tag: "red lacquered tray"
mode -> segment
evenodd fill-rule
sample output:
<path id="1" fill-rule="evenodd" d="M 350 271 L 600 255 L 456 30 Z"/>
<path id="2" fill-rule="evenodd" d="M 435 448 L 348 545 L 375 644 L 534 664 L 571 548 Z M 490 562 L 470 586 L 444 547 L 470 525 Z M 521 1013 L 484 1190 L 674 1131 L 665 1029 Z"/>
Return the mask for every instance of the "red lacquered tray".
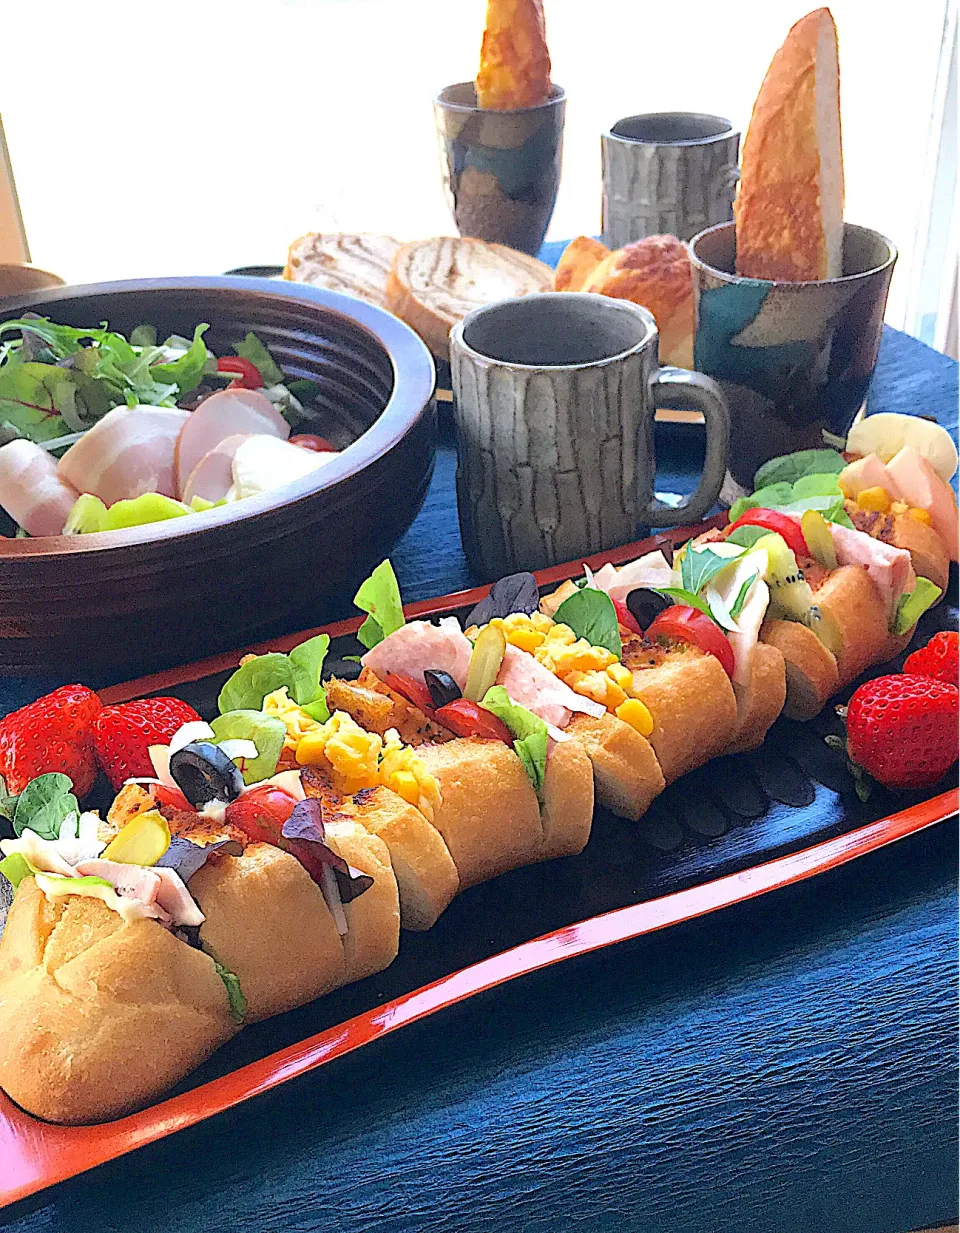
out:
<path id="1" fill-rule="evenodd" d="M 730 906 L 823 873 L 953 816 L 959 808 L 956 786 L 924 798 L 896 798 L 881 791 L 867 805 L 858 800 L 841 758 L 826 747 L 822 735 L 837 728 L 830 710 L 809 726 L 778 720 L 762 752 L 720 760 L 671 786 L 639 824 L 627 823 L 599 811 L 590 844 L 581 856 L 517 871 L 459 896 L 428 935 L 403 934 L 400 957 L 388 971 L 322 999 L 303 1010 L 245 1029 L 167 1099 L 129 1117 L 92 1127 L 58 1127 L 31 1118 L 0 1093 L 0 1206 L 6 1206 L 209 1117 L 477 993 L 554 964 Z M 236 666 L 239 651 L 102 691 L 106 703 L 154 692 L 179 693 L 209 712 L 224 677 Z M 469 608 L 485 593 L 480 588 L 408 606 L 408 616 L 440 615 Z M 359 618 L 326 627 L 338 655 L 353 653 Z M 587 559 L 592 566 L 630 560 L 652 547 L 650 540 Z M 956 610 L 945 606 L 928 616 L 917 641 L 956 621 Z M 581 561 L 540 571 L 541 586 L 580 574 Z M 315 630 L 272 641 L 269 649 L 289 649 Z M 675 533 L 677 543 L 689 537 L 690 530 Z"/>

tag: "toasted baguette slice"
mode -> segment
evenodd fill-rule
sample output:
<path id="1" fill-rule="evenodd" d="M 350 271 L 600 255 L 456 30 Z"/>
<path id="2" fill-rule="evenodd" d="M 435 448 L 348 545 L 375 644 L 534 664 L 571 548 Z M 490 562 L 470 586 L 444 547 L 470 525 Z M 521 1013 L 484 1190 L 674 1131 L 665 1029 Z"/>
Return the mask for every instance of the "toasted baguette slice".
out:
<path id="1" fill-rule="evenodd" d="M 560 258 L 555 271 L 553 289 L 558 292 L 563 291 L 578 292 L 584 290 L 584 284 L 602 260 L 610 255 L 611 250 L 601 242 L 590 237 L 580 236 L 570 241 Z"/>
<path id="2" fill-rule="evenodd" d="M 644 814 L 653 800 L 665 788 L 665 779 L 656 756 L 649 742 L 632 727 L 610 713 L 597 717 L 581 714 L 575 715 L 565 730 L 583 748 L 592 766 L 597 801 L 617 815 L 636 821 Z"/>
<path id="3" fill-rule="evenodd" d="M 0 943 L 0 1084 L 10 1097 L 35 1116 L 64 1124 L 105 1121 L 156 1099 L 235 1033 L 225 989 L 210 957 L 194 949 L 152 920 L 124 921 L 99 900 L 77 896 L 52 906 L 32 878 L 25 878 L 17 889 Z"/>
<path id="4" fill-rule="evenodd" d="M 839 73 L 836 29 L 829 9 L 819 8 L 796 23 L 772 61 L 756 99 L 741 155 L 741 176 L 735 205 L 737 273 L 745 277 L 792 281 L 808 281 L 839 277 L 842 273 L 844 192 L 839 101 Z"/>
<path id="5" fill-rule="evenodd" d="M 909 551 L 915 573 L 919 577 L 925 577 L 945 593 L 948 587 L 950 558 L 948 548 L 933 527 L 918 520 L 909 514 L 895 515 L 889 541 L 894 546 Z"/>
<path id="6" fill-rule="evenodd" d="M 342 939 L 345 963 L 345 983 L 356 981 L 380 971 L 390 965 L 398 954 L 400 921 L 398 888 L 387 846 L 383 839 L 365 828 L 362 822 L 364 810 L 355 819 L 337 818 L 326 826 L 325 837 L 330 847 L 350 865 L 374 878 L 374 883 L 361 895 L 343 906 L 348 928 Z"/>
<path id="7" fill-rule="evenodd" d="M 782 712 L 786 699 L 786 664 L 783 655 L 775 646 L 759 641 L 754 652 L 748 688 L 734 687 L 737 698 L 737 719 L 731 740 L 724 752 L 729 754 L 757 749 L 762 743 L 768 730 Z"/>
<path id="8" fill-rule="evenodd" d="M 542 0 L 488 0 L 486 22 L 482 43 L 479 69 L 476 80 L 477 106 L 483 109 L 518 109 L 538 106 L 549 98 L 551 86 L 550 76 L 551 66 L 547 44 Z"/>
<path id="9" fill-rule="evenodd" d="M 398 241 L 388 236 L 361 234 L 309 233 L 292 242 L 282 276 L 287 280 L 298 281 L 353 295 L 383 308 L 387 308 L 386 295 L 387 281 L 394 255 L 400 246 Z"/>
<path id="10" fill-rule="evenodd" d="M 786 698 L 783 713 L 789 719 L 808 720 L 816 716 L 839 687 L 839 673 L 836 659 L 812 631 L 799 623 L 780 619 L 765 621 L 761 629 L 760 640 L 779 650 L 785 660 Z"/>
<path id="11" fill-rule="evenodd" d="M 556 742 L 548 755 L 541 813 L 543 835 L 542 860 L 577 854 L 585 847 L 591 833 L 594 799 L 594 783 L 592 766 L 584 749 L 575 739 Z"/>
<path id="12" fill-rule="evenodd" d="M 814 602 L 834 618 L 843 635 L 843 645 L 837 657 L 839 675 L 838 686 L 843 687 L 870 666 L 883 661 L 895 652 L 888 650 L 893 645 L 889 631 L 889 614 L 880 593 L 864 568 L 858 565 L 845 565 L 831 572 L 813 593 Z"/>
<path id="13" fill-rule="evenodd" d="M 452 327 L 473 309 L 500 299 L 550 290 L 554 271 L 536 259 L 504 246 L 470 238 L 439 237 L 401 245 L 395 254 L 387 285 L 387 307 L 416 331 L 435 354 L 449 359 L 449 333 Z"/>

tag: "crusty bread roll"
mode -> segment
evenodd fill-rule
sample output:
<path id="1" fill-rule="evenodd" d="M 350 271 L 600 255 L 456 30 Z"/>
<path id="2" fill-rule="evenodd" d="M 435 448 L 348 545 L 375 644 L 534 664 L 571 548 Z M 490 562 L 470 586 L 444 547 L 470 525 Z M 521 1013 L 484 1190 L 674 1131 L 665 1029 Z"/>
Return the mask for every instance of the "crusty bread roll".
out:
<path id="1" fill-rule="evenodd" d="M 17 890 L 0 942 L 0 1086 L 31 1115 L 66 1124 L 108 1120 L 154 1100 L 187 1074 L 238 1030 L 230 1015 L 227 993 L 210 957 L 184 943 L 151 919 L 126 923 L 98 899 L 76 896 L 51 905 L 32 878 L 25 878 Z"/>
<path id="2" fill-rule="evenodd" d="M 551 65 L 546 40 L 542 0 L 488 0 L 486 22 L 482 43 L 480 65 L 476 80 L 477 106 L 486 109 L 517 109 L 538 106 L 549 99 L 551 87 L 550 75 Z"/>
<path id="3" fill-rule="evenodd" d="M 879 592 L 865 569 L 858 565 L 846 565 L 833 570 L 813 592 L 814 602 L 835 619 L 843 635 L 843 644 L 837 659 L 839 677 L 838 687 L 844 686 L 873 664 L 882 662 L 890 656 L 889 612 Z"/>
<path id="4" fill-rule="evenodd" d="M 892 531 L 889 541 L 894 546 L 909 551 L 915 574 L 919 577 L 925 577 L 945 593 L 949 584 L 950 557 L 948 548 L 933 527 L 920 521 L 909 514 L 894 515 Z"/>
<path id="5" fill-rule="evenodd" d="M 836 659 L 812 631 L 797 622 L 779 619 L 768 619 L 761 627 L 760 640 L 778 649 L 784 658 L 786 678 L 786 697 L 783 713 L 789 719 L 808 720 L 816 716 L 839 687 L 839 673 Z"/>
<path id="6" fill-rule="evenodd" d="M 650 743 L 632 727 L 610 713 L 598 717 L 582 714 L 575 714 L 565 731 L 580 744 L 591 762 L 597 801 L 617 815 L 637 821 L 646 811 L 653 800 L 665 787 L 664 775 Z"/>
<path id="7" fill-rule="evenodd" d="M 600 241 L 586 236 L 580 236 L 570 241 L 561 256 L 554 273 L 554 290 L 560 292 L 564 291 L 579 292 L 584 290 L 584 284 L 602 260 L 610 255 L 611 250 Z"/>
<path id="8" fill-rule="evenodd" d="M 653 235 L 627 245 L 603 258 L 585 279 L 581 290 L 627 300 L 645 307 L 655 316 L 659 332 L 659 356 L 661 362 L 692 369 L 694 318 L 692 275 L 688 250 L 680 240 L 671 235 Z"/>
<path id="9" fill-rule="evenodd" d="M 284 279 L 302 282 L 353 295 L 387 309 L 386 292 L 387 282 L 393 258 L 400 245 L 398 241 L 388 236 L 362 234 L 308 233 L 291 243 L 283 275 Z"/>
<path id="10" fill-rule="evenodd" d="M 539 860 L 545 843 L 537 797 L 521 761 L 510 746 L 496 740 L 465 738 L 441 744 L 419 746 L 417 752 L 439 784 L 442 804 L 435 810 L 434 823 L 447 845 L 458 872 L 461 890 L 495 877 L 507 871 Z"/>
<path id="11" fill-rule="evenodd" d="M 591 833 L 594 799 L 593 771 L 589 758 L 580 743 L 573 739 L 555 742 L 548 754 L 541 812 L 543 844 L 539 858 L 545 859 L 578 854 L 585 846 Z"/>
<path id="12" fill-rule="evenodd" d="M 736 270 L 741 276 L 786 281 L 808 281 L 839 277 L 842 273 L 844 188 L 839 107 L 839 76 L 836 29 L 829 9 L 820 7 L 797 22 L 774 57 L 757 97 L 742 149 L 739 187 L 734 207 L 736 223 Z"/>
<path id="13" fill-rule="evenodd" d="M 325 838 L 329 846 L 351 866 L 373 877 L 374 883 L 364 893 L 343 906 L 348 928 L 342 939 L 345 963 L 345 983 L 357 981 L 382 970 L 391 964 L 398 954 L 400 921 L 398 888 L 387 846 L 383 839 L 365 828 L 362 821 L 366 813 L 365 809 L 356 819 L 338 818 L 327 824 Z"/>
<path id="14" fill-rule="evenodd" d="M 768 730 L 782 712 L 786 697 L 786 665 L 782 653 L 770 643 L 758 642 L 754 651 L 749 683 L 745 688 L 734 687 L 737 703 L 737 719 L 731 738 L 724 752 L 729 754 L 757 749 L 762 743 Z"/>
<path id="15" fill-rule="evenodd" d="M 439 237 L 402 245 L 395 254 L 387 285 L 387 307 L 415 330 L 437 356 L 449 359 L 449 332 L 453 326 L 473 309 L 500 299 L 550 290 L 554 273 L 549 267 L 531 257 L 504 246 L 466 237 Z"/>

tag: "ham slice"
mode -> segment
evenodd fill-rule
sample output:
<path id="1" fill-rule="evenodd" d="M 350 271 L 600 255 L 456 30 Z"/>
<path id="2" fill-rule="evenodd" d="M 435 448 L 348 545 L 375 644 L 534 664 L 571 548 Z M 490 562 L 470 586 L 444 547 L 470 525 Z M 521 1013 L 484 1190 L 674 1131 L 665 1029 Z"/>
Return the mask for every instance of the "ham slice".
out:
<path id="1" fill-rule="evenodd" d="M 545 723 L 561 730 L 568 724 L 575 711 L 599 717 L 607 713 L 604 706 L 578 694 L 553 674 L 530 654 L 508 644 L 496 683 L 504 687 L 511 700 L 543 719 Z"/>
<path id="2" fill-rule="evenodd" d="M 0 448 L 0 506 L 32 536 L 60 536 L 70 510 L 80 494 L 75 487 L 65 481 L 58 472 L 57 459 L 33 442 L 17 439 Z"/>
<path id="3" fill-rule="evenodd" d="M 438 626 L 425 621 L 412 621 L 390 634 L 363 656 L 362 663 L 382 679 L 390 672 L 407 675 L 424 684 L 424 669 L 432 669 L 447 672 L 462 690 L 465 684 L 473 647 L 454 618 L 445 618 Z"/>
<path id="4" fill-rule="evenodd" d="M 671 567 L 659 549 L 617 569 L 609 562 L 594 574 L 592 585 L 608 594 L 613 599 L 624 601 L 632 590 L 640 588 L 657 589 L 674 585 Z"/>
<path id="5" fill-rule="evenodd" d="M 913 589 L 916 580 L 909 551 L 895 547 L 861 532 L 847 528 L 835 523 L 829 523 L 838 565 L 858 565 L 863 567 L 879 592 L 888 612 L 892 616 L 896 609 L 898 599 L 905 592 Z"/>
<path id="6" fill-rule="evenodd" d="M 192 413 L 175 408 L 138 406 L 133 408 L 117 407 L 109 412 L 63 455 L 58 467 L 60 478 L 79 491 L 96 495 L 109 506 L 122 499 L 131 499 L 152 491 L 174 498 L 177 494 L 174 476 L 174 454 L 177 438 Z"/>
<path id="7" fill-rule="evenodd" d="M 257 390 L 227 389 L 212 395 L 202 401 L 184 425 L 175 449 L 175 468 L 178 491 L 184 491 L 193 470 L 202 459 L 228 438 L 232 436 L 258 434 L 286 440 L 290 434 L 290 427 L 266 396 Z"/>
<path id="8" fill-rule="evenodd" d="M 871 453 L 850 463 L 838 476 L 838 481 L 844 493 L 850 498 L 854 498 L 863 490 L 874 487 L 880 487 L 885 490 L 891 501 L 900 499 L 901 494 L 893 474 L 876 454 Z"/>
<path id="9" fill-rule="evenodd" d="M 191 472 L 182 489 L 181 499 L 189 504 L 195 495 L 212 502 L 220 501 L 226 497 L 234 484 L 233 463 L 238 448 L 250 438 L 250 434 L 235 434 L 224 439 L 200 459 Z"/>
<path id="10" fill-rule="evenodd" d="M 142 904 L 147 911 L 143 913 L 175 926 L 196 926 L 202 924 L 205 918 L 177 873 L 172 869 L 161 867 L 144 867 L 101 859 L 92 859 L 81 863 L 75 868 L 78 875 L 99 877 L 110 883 L 120 898 L 132 900 Z"/>
<path id="11" fill-rule="evenodd" d="M 943 541 L 953 562 L 960 560 L 960 524 L 956 498 L 950 485 L 941 478 L 927 460 L 913 446 L 905 445 L 887 464 L 886 469 L 893 477 L 904 499 L 912 506 L 926 510 L 930 516 L 933 528 Z"/>

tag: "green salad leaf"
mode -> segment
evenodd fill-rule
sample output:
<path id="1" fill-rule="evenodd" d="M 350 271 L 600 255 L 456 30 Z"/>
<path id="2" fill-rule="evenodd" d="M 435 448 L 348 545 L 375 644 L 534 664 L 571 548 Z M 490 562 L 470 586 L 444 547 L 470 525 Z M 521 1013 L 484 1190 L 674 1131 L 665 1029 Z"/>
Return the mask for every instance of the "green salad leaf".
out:
<path id="1" fill-rule="evenodd" d="M 300 644 L 290 652 L 289 659 L 294 669 L 293 699 L 301 706 L 313 703 L 323 692 L 321 682 L 322 667 L 330 645 L 330 640 L 328 634 L 320 634 Z"/>
<path id="2" fill-rule="evenodd" d="M 60 773 L 47 773 L 33 779 L 20 793 L 13 819 L 13 826 L 17 837 L 28 828 L 47 840 L 58 840 L 61 823 L 73 812 L 79 817 L 80 806 L 72 791 L 73 785 L 69 777 Z"/>
<path id="3" fill-rule="evenodd" d="M 736 528 L 726 536 L 726 542 L 734 543 L 748 549 L 754 546 L 757 541 L 770 533 L 768 529 L 749 525 Z"/>
<path id="4" fill-rule="evenodd" d="M 698 595 L 684 588 L 676 587 L 658 587 L 654 588 L 658 593 L 673 597 L 680 603 L 695 608 L 715 620 L 716 619 L 705 600 Z"/>
<path id="5" fill-rule="evenodd" d="M 257 783 L 273 775 L 276 770 L 286 734 L 286 728 L 282 720 L 275 716 L 268 715 L 257 709 L 243 709 L 227 712 L 212 720 L 211 725 L 218 744 L 226 740 L 241 739 L 251 740 L 256 746 L 259 756 L 246 762 L 242 773 L 245 784 Z"/>
<path id="6" fill-rule="evenodd" d="M 730 616 L 736 621 L 743 609 L 747 595 L 754 582 L 759 577 L 759 573 L 755 572 L 744 581 L 733 603 L 730 608 Z"/>
<path id="7" fill-rule="evenodd" d="M 899 598 L 892 624 L 892 633 L 896 636 L 903 635 L 914 627 L 922 614 L 934 604 L 943 592 L 925 577 L 918 577 L 913 591 L 903 593 Z"/>
<path id="8" fill-rule="evenodd" d="M 165 363 L 156 363 L 150 368 L 150 373 L 155 381 L 171 382 L 177 386 L 181 394 L 189 393 L 199 385 L 203 377 L 208 355 L 202 336 L 209 328 L 209 324 L 203 323 L 196 326 L 191 344 L 185 353 L 173 361 Z"/>
<path id="9" fill-rule="evenodd" d="M 777 457 L 768 461 L 759 468 L 754 477 L 754 484 L 757 489 L 780 482 L 794 483 L 805 476 L 829 473 L 839 474 L 847 464 L 839 452 L 831 449 L 808 449 Z"/>
<path id="10" fill-rule="evenodd" d="M 238 356 L 247 360 L 255 365 L 264 381 L 265 386 L 272 386 L 284 383 L 284 374 L 274 360 L 267 348 L 254 333 L 248 332 L 243 340 L 234 344 L 234 350 Z"/>
<path id="11" fill-rule="evenodd" d="M 239 979 L 236 974 L 224 967 L 215 957 L 211 955 L 215 964 L 216 972 L 224 984 L 228 1000 L 230 1014 L 233 1021 L 239 1025 L 243 1023 L 247 1014 L 248 1004 L 242 991 Z"/>
<path id="12" fill-rule="evenodd" d="M 739 553 L 735 556 L 724 556 L 713 551 L 708 547 L 701 549 L 695 549 L 691 546 L 684 555 L 681 564 L 681 580 L 683 588 L 690 593 L 696 595 L 720 572 L 744 553 Z"/>
<path id="13" fill-rule="evenodd" d="M 542 805 L 547 753 L 547 727 L 544 721 L 525 708 L 512 702 L 504 687 L 495 685 L 489 688 L 479 705 L 493 714 L 504 723 L 514 737 L 514 748 L 526 771 L 536 792 L 538 799 Z"/>
<path id="14" fill-rule="evenodd" d="M 369 615 L 359 629 L 357 636 L 362 645 L 369 650 L 405 624 L 399 586 L 390 561 L 386 560 L 378 565 L 361 585 L 354 597 L 354 604 Z"/>
<path id="15" fill-rule="evenodd" d="M 320 678 L 323 664 L 329 645 L 329 635 L 321 634 L 297 646 L 289 655 L 273 652 L 255 657 L 239 667 L 222 687 L 218 700 L 221 716 L 234 711 L 259 711 L 267 694 L 283 687 L 287 688 L 290 698 L 315 718 L 322 721 L 329 717 L 324 696 L 324 689 Z"/>
<path id="16" fill-rule="evenodd" d="M 0 860 L 0 872 L 12 885 L 15 889 L 19 887 L 21 881 L 25 878 L 32 875 L 33 871 L 26 859 L 21 853 L 14 853 Z"/>
<path id="17" fill-rule="evenodd" d="M 615 607 L 609 595 L 598 589 L 587 586 L 578 590 L 561 603 L 554 614 L 554 621 L 565 624 L 579 637 L 586 639 L 591 645 L 604 647 L 620 659 L 622 654 L 622 644 Z"/>

